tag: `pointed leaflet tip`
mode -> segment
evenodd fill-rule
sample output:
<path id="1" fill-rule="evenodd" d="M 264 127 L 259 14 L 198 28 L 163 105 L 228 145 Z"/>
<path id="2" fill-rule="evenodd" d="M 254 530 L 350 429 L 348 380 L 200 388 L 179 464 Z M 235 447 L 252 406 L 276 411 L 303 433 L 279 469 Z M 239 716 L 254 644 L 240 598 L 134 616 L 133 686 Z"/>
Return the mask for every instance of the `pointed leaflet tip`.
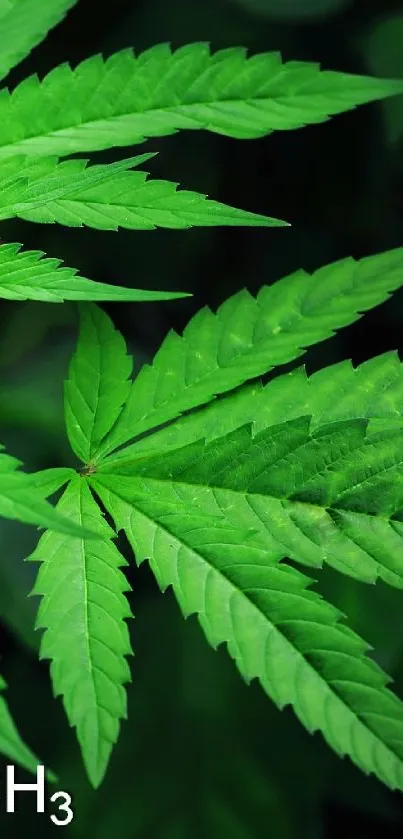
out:
<path id="1" fill-rule="evenodd" d="M 61 260 L 47 257 L 39 250 L 33 251 L 21 250 L 22 245 L 18 243 L 0 245 L 0 298 L 22 300 L 39 300 L 43 302 L 59 303 L 64 300 L 79 301 L 109 301 L 146 302 L 173 300 L 193 296 L 189 293 L 181 291 L 175 292 L 147 290 L 123 287 L 92 281 L 77 274 L 77 270 L 65 267 Z"/>
<path id="2" fill-rule="evenodd" d="M 399 80 L 395 79 L 389 80 L 389 79 L 384 81 L 386 86 L 385 91 L 385 96 L 392 96 L 396 95 L 403 94 L 403 80 Z"/>
<path id="3" fill-rule="evenodd" d="M 152 230 L 156 228 L 187 229 L 196 226 L 204 227 L 227 226 L 285 226 L 282 221 L 236 208 L 208 199 L 206 195 L 178 188 L 178 184 L 170 181 L 147 179 L 149 174 L 135 167 L 149 156 L 144 155 L 110 164 L 98 164 L 87 166 L 87 161 L 77 159 L 61 162 L 53 158 L 43 158 L 38 162 L 28 157 L 3 160 L 0 165 L 0 186 L 8 185 L 3 192 L 0 188 L 0 219 L 16 217 L 40 223 L 58 223 L 75 227 L 86 226 L 101 230 L 135 229 Z"/>

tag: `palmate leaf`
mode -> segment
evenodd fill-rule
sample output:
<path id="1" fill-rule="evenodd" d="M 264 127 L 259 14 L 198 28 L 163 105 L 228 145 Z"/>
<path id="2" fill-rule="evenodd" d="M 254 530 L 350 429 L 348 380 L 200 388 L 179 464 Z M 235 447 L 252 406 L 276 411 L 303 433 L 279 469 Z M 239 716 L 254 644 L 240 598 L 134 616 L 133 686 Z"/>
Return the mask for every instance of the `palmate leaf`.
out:
<path id="1" fill-rule="evenodd" d="M 83 461 L 88 463 L 96 452 L 100 443 L 115 422 L 128 395 L 130 388 L 129 377 L 132 371 L 132 361 L 127 354 L 124 340 L 120 333 L 113 329 L 110 320 L 98 307 L 88 304 L 80 306 L 80 334 L 76 353 L 70 365 L 69 378 L 65 384 L 65 414 L 68 437 L 73 451 Z"/>
<path id="2" fill-rule="evenodd" d="M 144 366 L 135 381 L 119 420 L 100 448 L 99 456 L 109 454 L 114 449 L 146 431 L 175 418 L 182 412 L 211 401 L 216 394 L 224 393 L 278 365 L 284 364 L 301 355 L 304 348 L 330 337 L 336 329 L 353 322 L 365 311 L 385 300 L 390 292 L 403 284 L 403 249 L 396 249 L 356 261 L 351 258 L 327 265 L 310 275 L 303 271 L 296 272 L 269 287 L 263 287 L 255 299 L 246 291 L 239 292 L 224 302 L 215 315 L 207 307 L 199 311 L 185 329 L 182 337 L 171 331 L 156 354 L 153 364 Z M 302 409 L 299 415 L 310 412 Z"/>
<path id="3" fill-rule="evenodd" d="M 148 137 L 168 135 L 180 129 L 204 129 L 240 139 L 261 137 L 275 130 L 293 129 L 327 120 L 329 116 L 349 110 L 361 104 L 403 92 L 403 82 L 380 79 L 321 70 L 318 64 L 293 61 L 283 64 L 280 55 L 274 52 L 247 57 L 245 48 L 233 48 L 211 53 L 207 44 L 194 43 L 172 52 L 167 44 L 156 46 L 135 57 L 130 49 L 119 52 L 105 61 L 99 55 L 82 62 L 73 72 L 66 63 L 55 69 L 40 82 L 35 75 L 21 83 L 11 95 L 5 90 L 0 98 L 0 119 L 3 126 L 0 153 L 4 157 L 17 153 L 62 156 L 72 153 L 134 144 Z"/>
<path id="4" fill-rule="evenodd" d="M 0 80 L 4 78 L 13 67 L 28 55 L 31 50 L 44 39 L 48 31 L 61 21 L 69 9 L 73 7 L 78 0 L 0 0 Z"/>
<path id="5" fill-rule="evenodd" d="M 75 268 L 61 267 L 61 260 L 46 257 L 42 251 L 21 251 L 21 244 L 0 244 L 0 298 L 16 300 L 34 300 L 51 303 L 60 303 L 66 300 L 82 301 L 89 300 L 147 302 L 176 299 L 190 296 L 186 293 L 145 290 L 126 288 L 93 281 L 80 276 Z"/>
<path id="6" fill-rule="evenodd" d="M 146 172 L 128 171 L 154 155 L 147 154 L 112 164 L 87 166 L 87 161 L 80 159 L 58 162 L 57 158 L 33 158 L 15 157 L 2 161 L 0 165 L 0 219 L 16 217 L 40 223 L 59 223 L 69 226 L 87 226 L 105 230 L 116 230 L 120 228 L 149 230 L 158 227 L 185 229 L 194 226 L 288 226 L 286 222 L 233 208 L 208 199 L 199 193 L 182 190 L 177 192 L 177 184 L 162 180 L 148 181 Z"/>
<path id="7" fill-rule="evenodd" d="M 65 708 L 70 724 L 76 727 L 86 769 L 92 785 L 98 786 L 103 778 L 113 745 L 118 737 L 120 719 L 126 717 L 126 698 L 123 684 L 131 679 L 125 656 L 131 652 L 129 637 L 125 619 L 132 614 L 124 594 L 130 587 L 119 568 L 126 563 L 111 541 L 114 533 L 104 520 L 101 512 L 84 478 L 77 475 L 70 482 L 56 508 L 78 526 L 90 528 L 99 534 L 100 540 L 76 539 L 46 532 L 29 560 L 42 563 L 32 594 L 43 595 L 38 612 L 37 627 L 46 629 L 41 644 L 41 658 L 51 658 L 51 674 L 55 695 L 62 695 Z"/>
<path id="8" fill-rule="evenodd" d="M 258 678 L 266 692 L 281 709 L 290 703 L 300 720 L 310 732 L 319 730 L 333 749 L 341 755 L 348 755 L 366 773 L 373 773 L 390 787 L 403 790 L 403 705 L 386 687 L 388 679 L 376 665 L 365 656 L 366 644 L 340 621 L 341 614 L 308 588 L 311 581 L 295 569 L 278 562 L 268 554 L 267 545 L 250 530 L 256 508 L 270 531 L 271 519 L 265 512 L 268 496 L 254 496 L 249 519 L 244 498 L 238 488 L 229 492 L 220 488 L 230 471 L 230 482 L 240 485 L 243 472 L 251 474 L 254 467 L 246 455 L 242 465 L 226 472 L 223 454 L 214 457 L 215 476 L 210 478 L 218 487 L 176 480 L 172 455 L 168 455 L 169 478 L 127 477 L 97 475 L 90 478 L 91 483 L 119 529 L 125 530 L 139 563 L 147 558 L 162 590 L 172 585 L 184 615 L 197 613 L 208 640 L 213 647 L 225 642 L 245 680 Z M 336 451 L 347 460 L 350 448 L 352 461 L 358 473 L 359 458 L 353 447 L 362 449 L 360 426 L 356 424 L 321 440 L 320 435 L 306 443 L 315 451 L 314 463 L 318 469 L 317 491 L 327 492 L 327 476 L 320 473 L 321 457 L 336 464 Z M 292 444 L 303 431 L 303 426 L 291 422 L 287 431 L 291 452 L 289 465 L 284 452 L 283 463 L 291 489 L 293 477 L 300 479 L 309 458 L 302 456 L 293 476 Z M 307 502 L 281 502 L 281 470 L 273 463 L 267 474 L 277 494 L 272 496 L 282 511 L 288 503 L 296 509 L 311 508 Z M 330 532 L 315 523 L 316 540 L 332 539 Z M 286 539 L 294 524 L 283 515 L 282 528 Z M 264 456 L 267 439 L 255 442 Z M 201 458 L 200 467 L 204 481 L 207 459 Z M 255 481 L 265 482 L 266 472 L 258 473 Z M 234 462 L 234 446 L 228 445 L 229 458 Z M 271 454 L 276 455 L 276 440 L 272 439 Z M 345 474 L 341 470 L 334 475 L 341 480 Z"/>
<path id="9" fill-rule="evenodd" d="M 19 734 L 2 693 L 6 687 L 6 683 L 0 675 L 0 754 L 4 755 L 11 763 L 19 765 L 31 772 L 36 773 L 37 767 L 41 762 L 23 741 Z"/>

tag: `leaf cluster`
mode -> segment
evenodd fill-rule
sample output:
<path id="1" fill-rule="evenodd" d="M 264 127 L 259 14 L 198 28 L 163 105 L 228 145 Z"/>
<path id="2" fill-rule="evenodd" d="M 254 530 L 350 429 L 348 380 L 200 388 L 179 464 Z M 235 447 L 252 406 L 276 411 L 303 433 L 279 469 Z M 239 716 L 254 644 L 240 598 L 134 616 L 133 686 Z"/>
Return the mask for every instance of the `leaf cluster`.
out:
<path id="1" fill-rule="evenodd" d="M 308 732 L 320 731 L 330 746 L 390 787 L 403 790 L 403 704 L 391 690 L 388 677 L 368 654 L 369 646 L 347 626 L 342 614 L 318 594 L 304 570 L 327 566 L 367 584 L 378 581 L 403 589 L 403 373 L 399 357 L 391 352 L 355 368 L 347 361 L 308 376 L 303 366 L 262 383 L 261 376 L 289 362 L 386 299 L 403 284 L 403 252 L 401 248 L 361 259 L 347 258 L 310 274 L 300 270 L 253 296 L 244 290 L 224 302 L 215 313 L 202 308 L 180 336 L 171 330 L 150 365 L 144 365 L 135 379 L 124 339 L 94 300 L 160 301 L 184 296 L 183 292 L 144 291 L 93 282 L 45 254 L 12 243 L 0 245 L 0 296 L 11 300 L 80 301 L 80 333 L 65 385 L 65 421 L 71 448 L 80 463 L 78 469 L 51 469 L 28 476 L 14 457 L 0 453 L 0 516 L 47 528 L 29 560 L 40 563 L 33 594 L 41 596 L 36 627 L 43 629 L 40 656 L 48 659 L 55 696 L 61 696 L 69 722 L 75 727 L 90 783 L 100 785 L 127 709 L 125 684 L 130 681 L 127 584 L 115 536 L 124 530 L 138 564 L 147 559 L 162 591 L 171 586 L 185 616 L 196 613 L 208 641 L 215 648 L 224 643 L 245 680 L 257 679 L 279 709 L 290 704 Z M 151 152 L 105 165 L 65 156 L 138 143 L 182 130 L 203 129 L 243 140 L 317 123 L 362 104 L 403 92 L 403 82 L 323 70 L 314 63 L 284 62 L 276 52 L 250 56 L 241 47 L 212 52 L 207 44 L 195 43 L 174 50 L 163 44 L 137 55 L 129 49 L 108 57 L 93 56 L 74 69 L 66 64 L 0 92 L 0 217 L 109 230 L 229 225 L 288 226 L 286 221 L 230 207 L 167 181 L 149 179 L 138 167 L 153 157 Z M 74 5 L 74 0 L 0 0 L 0 74 L 4 77 Z M 38 760 L 21 740 L 3 697 L 0 701 L 0 750 L 11 760 L 33 770 Z M 56 508 L 46 500 L 64 487 Z"/>

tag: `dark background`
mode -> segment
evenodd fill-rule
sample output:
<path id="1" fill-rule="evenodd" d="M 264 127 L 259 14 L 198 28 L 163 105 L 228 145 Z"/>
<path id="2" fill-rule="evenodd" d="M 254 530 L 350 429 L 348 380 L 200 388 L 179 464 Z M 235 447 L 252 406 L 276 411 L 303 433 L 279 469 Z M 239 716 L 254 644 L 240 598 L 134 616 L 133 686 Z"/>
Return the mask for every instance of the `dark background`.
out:
<path id="1" fill-rule="evenodd" d="M 31 587 L 33 568 L 20 562 L 35 546 L 35 530 L 1 520 L 0 598 L 2 671 L 9 684 L 7 697 L 23 737 L 60 776 L 59 787 L 73 794 L 76 817 L 67 830 L 71 836 L 100 839 L 266 839 L 364 839 L 373 833 L 387 839 L 403 836 L 403 799 L 331 752 L 319 735 L 308 736 L 289 709 L 280 714 L 255 683 L 246 688 L 226 653 L 210 651 L 194 618 L 184 622 L 170 592 L 161 597 L 147 568 L 127 571 L 134 590 L 130 598 L 136 619 L 131 628 L 135 656 L 132 667 L 134 685 L 129 686 L 129 722 L 125 722 L 103 786 L 94 793 L 86 780 L 74 734 L 67 725 L 60 700 L 53 701 L 46 662 L 37 662 L 38 635 L 32 629 L 36 602 L 25 597 Z M 292 229 L 232 229 L 103 233 L 13 222 L 3 223 L 0 236 L 61 258 L 92 279 L 135 287 L 192 291 L 194 298 L 169 303 L 112 305 L 105 307 L 124 334 L 138 364 L 151 358 L 170 326 L 181 331 L 191 315 L 205 303 L 214 308 L 244 285 L 252 292 L 301 267 L 310 270 L 347 255 L 359 257 L 403 244 L 403 101 L 402 97 L 380 104 L 372 104 L 318 126 L 247 142 L 192 131 L 143 144 L 140 149 L 161 151 L 149 165 L 152 175 L 171 179 L 229 204 L 291 221 Z M 403 3 L 391 0 L 116 0 L 112 3 L 82 0 L 63 23 L 10 75 L 10 87 L 36 70 L 41 76 L 63 60 L 75 63 L 99 51 L 106 54 L 131 45 L 138 51 L 165 40 L 176 46 L 195 40 L 209 40 L 214 48 L 242 45 L 253 51 L 281 50 L 284 58 L 320 61 L 325 68 L 403 78 Z M 74 306 L 2 302 L 0 310 L 0 438 L 31 470 L 74 463 L 68 449 L 62 415 L 62 383 L 76 335 Z M 375 647 L 375 656 L 394 678 L 396 689 L 403 697 L 402 595 L 381 585 L 367 588 L 327 570 L 320 575 L 320 590 L 349 615 L 351 625 Z M 308 354 L 309 371 L 349 356 L 356 363 L 387 350 L 402 348 L 403 293 Z M 15 816 L 4 815 L 4 775 L 0 771 L 0 828 L 8 838 L 35 832 L 45 838 L 54 830 L 47 816 L 34 815 L 34 795 L 20 795 L 21 808 Z M 133 153 L 129 148 L 91 156 L 105 162 Z M 123 538 L 120 547 L 130 556 Z M 21 771 L 19 780 L 32 780 Z"/>

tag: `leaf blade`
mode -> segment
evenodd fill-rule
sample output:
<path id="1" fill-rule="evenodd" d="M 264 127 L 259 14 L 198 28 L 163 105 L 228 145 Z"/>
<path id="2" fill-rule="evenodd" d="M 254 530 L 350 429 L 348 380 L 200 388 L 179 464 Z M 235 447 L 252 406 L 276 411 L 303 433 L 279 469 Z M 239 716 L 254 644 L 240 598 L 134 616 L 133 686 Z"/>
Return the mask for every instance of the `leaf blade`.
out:
<path id="1" fill-rule="evenodd" d="M 207 308 L 200 310 L 186 327 L 181 338 L 171 330 L 151 365 L 145 365 L 137 376 L 122 414 L 101 448 L 102 457 L 137 436 L 177 417 L 184 412 L 212 401 L 217 394 L 225 393 L 277 366 L 284 364 L 300 356 L 305 348 L 328 338 L 338 329 L 357 320 L 362 313 L 387 299 L 391 291 L 401 286 L 403 281 L 403 249 L 396 249 L 359 260 L 348 258 L 328 265 L 309 275 L 303 271 L 297 271 L 271 286 L 262 288 L 255 299 L 245 290 L 223 302 L 215 315 Z"/>
<path id="2" fill-rule="evenodd" d="M 83 526 L 90 525 L 102 538 L 93 542 L 65 537 L 46 532 L 29 560 L 41 563 L 32 595 L 42 595 L 36 627 L 45 629 L 41 644 L 41 657 L 52 659 L 51 673 L 55 696 L 62 695 L 65 710 L 71 726 L 75 726 L 88 776 L 94 788 L 99 786 L 105 773 L 113 746 L 118 737 L 120 720 L 126 716 L 126 700 L 123 684 L 131 679 L 126 659 L 131 650 L 125 619 L 132 615 L 124 593 L 130 588 L 119 568 L 126 563 L 111 541 L 115 534 L 106 523 L 84 479 L 76 476 L 69 484 L 58 506 L 62 513 Z"/>
<path id="3" fill-rule="evenodd" d="M 240 139 L 261 137 L 275 130 L 290 130 L 325 121 L 331 116 L 365 103 L 403 92 L 403 83 L 321 70 L 318 64 L 294 61 L 283 63 L 278 53 L 265 53 L 247 57 L 244 48 L 234 48 L 211 53 L 207 44 L 195 42 L 172 52 L 167 44 L 160 44 L 136 56 L 128 49 L 103 60 L 99 54 L 83 62 L 73 71 L 66 64 L 56 68 L 41 82 L 33 76 L 0 101 L 0 118 L 7 127 L 0 149 L 0 157 L 20 152 L 38 155 L 62 155 L 142 142 L 146 137 L 165 136 L 180 130 L 203 129 Z"/>
<path id="4" fill-rule="evenodd" d="M 208 443 L 233 431 L 243 425 L 251 424 L 255 433 L 274 425 L 306 415 L 311 416 L 311 429 L 315 430 L 319 425 L 361 417 L 369 420 L 368 432 L 403 427 L 403 366 L 396 352 L 387 352 L 354 367 L 350 361 L 342 361 L 309 375 L 303 366 L 274 378 L 264 385 L 258 380 L 207 404 L 199 410 L 182 416 L 174 422 L 108 456 L 97 466 L 100 472 L 114 472 L 122 474 L 137 459 L 160 451 L 178 448 L 204 438 Z"/>
<path id="5" fill-rule="evenodd" d="M 0 516 L 8 519 L 20 521 L 25 524 L 43 527 L 73 536 L 83 535 L 82 529 L 72 522 L 62 516 L 58 512 L 50 503 L 45 500 L 43 485 L 44 480 L 47 487 L 51 487 L 49 494 L 55 490 L 55 477 L 45 479 L 38 473 L 32 475 L 19 471 L 20 461 L 4 453 L 0 453 Z M 61 485 L 66 479 L 66 470 L 61 470 L 56 481 L 56 485 Z M 89 531 L 84 531 L 86 536 L 91 539 L 96 538 L 95 534 Z"/>
<path id="6" fill-rule="evenodd" d="M 124 529 L 139 563 L 147 558 L 162 590 L 172 586 L 184 615 L 197 614 L 208 641 L 214 648 L 224 642 L 246 681 L 258 678 L 264 690 L 280 708 L 290 705 L 309 732 L 320 730 L 329 745 L 340 755 L 347 755 L 366 773 L 372 772 L 389 787 L 403 789 L 403 704 L 386 688 L 387 678 L 365 654 L 367 650 L 365 643 L 340 622 L 341 614 L 309 589 L 310 579 L 286 565 L 270 564 L 265 551 L 248 541 L 240 522 L 235 525 L 215 515 L 211 507 L 193 506 L 178 493 L 162 494 L 143 487 L 130 496 L 120 484 L 111 486 L 106 478 L 96 477 L 90 481 L 116 523 L 117 529 Z"/>
<path id="7" fill-rule="evenodd" d="M 403 587 L 403 428 L 367 434 L 367 420 L 360 419 L 329 423 L 310 430 L 310 417 L 300 417 L 255 432 L 249 424 L 207 443 L 201 440 L 170 451 L 164 450 L 115 466 L 115 471 L 105 475 L 107 485 L 112 488 L 115 482 L 121 482 L 126 491 L 141 494 L 146 490 L 157 495 L 176 493 L 190 505 L 209 505 L 232 526 L 242 522 L 245 529 L 254 534 L 254 544 L 265 551 L 269 562 L 278 562 L 286 557 L 310 567 L 319 568 L 326 564 L 365 583 L 374 583 L 379 578 L 398 589 Z M 98 473 L 102 482 L 104 473 Z"/>
<path id="8" fill-rule="evenodd" d="M 77 349 L 69 368 L 69 376 L 65 384 L 65 412 L 66 426 L 70 444 L 75 454 L 85 463 L 89 463 L 96 454 L 100 443 L 117 419 L 130 390 L 129 378 L 132 371 L 132 360 L 127 354 L 124 340 L 120 333 L 115 330 L 109 317 L 99 308 L 90 304 L 81 304 L 80 309 L 80 328 Z"/>
<path id="9" fill-rule="evenodd" d="M 40 251 L 21 251 L 21 244 L 0 244 L 0 298 L 16 300 L 37 300 L 49 303 L 60 303 L 64 301 L 110 301 L 151 302 L 183 298 L 190 295 L 183 292 L 172 292 L 132 289 L 94 281 L 80 276 L 77 270 L 63 266 L 61 260 L 47 257 Z"/>
<path id="10" fill-rule="evenodd" d="M 0 7 L 0 80 L 4 78 L 14 66 L 25 58 L 31 51 L 36 46 L 42 41 L 50 29 L 60 22 L 78 0 L 1 0 Z"/>
<path id="11" fill-rule="evenodd" d="M 151 230 L 161 226 L 171 229 L 187 229 L 193 226 L 233 226 L 286 227 L 288 222 L 227 206 L 196 192 L 177 190 L 178 184 L 160 180 L 149 181 L 145 172 L 132 169 L 154 155 L 147 154 L 110 164 L 97 164 L 87 167 L 87 161 L 79 159 L 60 162 L 52 158 L 11 157 L 0 162 L 0 220 L 15 217 L 41 223 L 58 223 L 75 227 L 87 226 L 102 230 L 134 229 Z"/>

